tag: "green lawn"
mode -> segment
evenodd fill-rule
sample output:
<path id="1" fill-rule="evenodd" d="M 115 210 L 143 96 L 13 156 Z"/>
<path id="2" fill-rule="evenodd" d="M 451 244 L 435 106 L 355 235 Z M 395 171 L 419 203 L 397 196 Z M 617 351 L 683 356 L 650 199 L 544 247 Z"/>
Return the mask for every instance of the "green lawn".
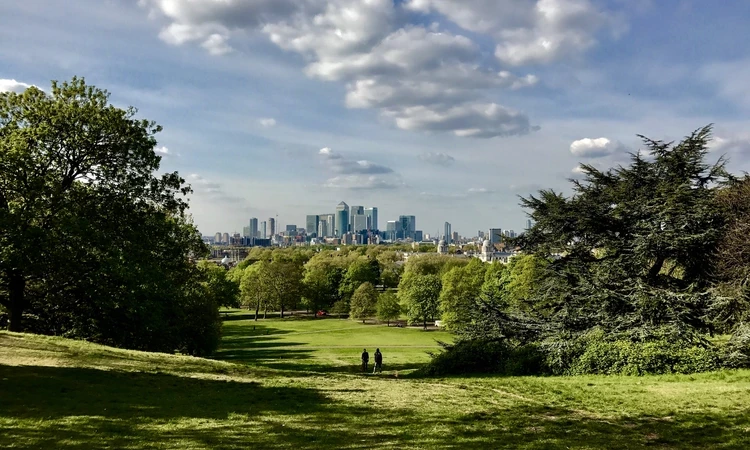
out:
<path id="1" fill-rule="evenodd" d="M 541 449 L 593 448 L 750 448 L 750 371 L 729 371 L 688 376 L 620 377 L 490 377 L 427 379 L 404 377 L 415 365 L 428 359 L 425 352 L 447 337 L 442 333 L 355 323 L 336 319 L 245 321 L 237 313 L 226 322 L 224 343 L 215 360 L 121 350 L 67 339 L 0 332 L 0 448 L 56 448 L 205 449 L 430 448 L 518 448 Z M 381 377 L 355 373 L 363 346 L 383 349 L 387 371 Z"/>

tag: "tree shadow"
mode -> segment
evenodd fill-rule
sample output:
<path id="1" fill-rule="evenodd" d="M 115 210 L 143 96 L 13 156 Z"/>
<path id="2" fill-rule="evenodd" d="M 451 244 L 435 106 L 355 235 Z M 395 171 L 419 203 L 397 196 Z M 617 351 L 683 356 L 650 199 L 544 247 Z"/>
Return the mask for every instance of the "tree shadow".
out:
<path id="1" fill-rule="evenodd" d="M 593 413 L 564 407 L 551 407 L 522 401 L 492 404 L 481 400 L 487 393 L 479 394 L 476 404 L 457 408 L 450 402 L 439 408 L 424 402 L 402 403 L 397 406 L 374 402 L 366 385 L 327 391 L 285 383 L 279 386 L 250 382 L 201 379 L 154 373 L 105 371 L 93 369 L 0 365 L 0 447 L 29 448 L 205 448 L 238 449 L 242 448 L 295 449 L 330 448 L 517 448 L 540 449 L 586 448 L 750 448 L 750 415 L 746 411 L 673 414 L 669 416 L 600 417 Z M 333 393 L 346 397 L 335 400 Z"/>

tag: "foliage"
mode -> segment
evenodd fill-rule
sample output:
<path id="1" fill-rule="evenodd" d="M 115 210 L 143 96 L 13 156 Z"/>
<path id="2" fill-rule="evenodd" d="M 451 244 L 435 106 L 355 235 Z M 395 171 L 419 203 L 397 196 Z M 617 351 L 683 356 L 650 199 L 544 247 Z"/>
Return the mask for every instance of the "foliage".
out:
<path id="1" fill-rule="evenodd" d="M 438 376 L 477 373 L 498 374 L 512 376 L 545 374 L 544 356 L 534 344 L 515 347 L 505 340 L 482 341 L 476 340 L 461 341 L 453 345 L 445 345 L 443 352 L 435 355 L 428 365 L 421 369 L 422 374 L 432 376 Z"/>
<path id="2" fill-rule="evenodd" d="M 216 279 L 190 262 L 208 251 L 185 213 L 187 204 L 182 197 L 191 191 L 177 173 L 155 176 L 161 159 L 154 151 L 156 134 L 162 129 L 152 122 L 136 119 L 135 108 L 121 109 L 109 104 L 109 93 L 85 84 L 83 79 L 74 78 L 69 82 L 52 84 L 49 94 L 33 87 L 20 94 L 0 93 L 0 303 L 10 312 L 9 329 L 72 336 L 123 347 L 163 351 L 182 350 L 197 354 L 208 353 L 218 341 L 218 302 L 233 300 L 214 290 Z"/>
<path id="3" fill-rule="evenodd" d="M 336 258 L 332 252 L 321 252 L 316 255 L 306 263 L 303 270 L 304 296 L 303 302 L 308 309 L 315 311 L 322 309 L 328 309 L 332 307 L 334 303 L 340 299 L 339 289 L 345 273 L 346 269 L 345 261 L 341 258 Z"/>
<path id="4" fill-rule="evenodd" d="M 746 368 L 750 367 L 750 325 L 743 323 L 738 326 L 725 346 L 723 358 L 727 367 L 738 368 Z"/>
<path id="5" fill-rule="evenodd" d="M 442 276 L 442 288 L 440 294 L 440 307 L 441 319 L 445 328 L 450 330 L 464 328 L 471 320 L 471 311 L 481 293 L 488 265 L 477 258 L 473 258 L 467 265 L 453 268 Z"/>
<path id="6" fill-rule="evenodd" d="M 267 285 L 267 301 L 270 306 L 281 312 L 281 316 L 283 319 L 285 310 L 290 310 L 297 307 L 303 292 L 302 275 L 302 267 L 298 261 L 279 258 L 261 266 L 265 269 L 259 272 L 260 277 L 259 282 Z"/>
<path id="7" fill-rule="evenodd" d="M 370 283 L 377 286 L 380 278 L 380 267 L 377 259 L 363 256 L 354 260 L 348 268 L 344 276 L 339 289 L 339 294 L 344 298 L 349 299 L 357 288 L 364 283 Z"/>
<path id="8" fill-rule="evenodd" d="M 240 282 L 241 304 L 250 309 L 255 308 L 255 313 L 254 320 L 258 321 L 259 312 L 262 307 L 265 311 L 272 296 L 271 285 L 267 282 L 269 267 L 270 263 L 264 260 L 249 266 L 243 270 Z"/>
<path id="9" fill-rule="evenodd" d="M 236 308 L 240 307 L 240 301 L 239 297 L 240 291 L 238 283 L 229 278 L 226 269 L 216 264 L 204 260 L 199 262 L 198 266 L 204 273 L 204 285 L 209 293 L 215 297 L 214 303 L 223 307 Z"/>
<path id="10" fill-rule="evenodd" d="M 378 298 L 378 294 L 373 285 L 369 282 L 365 282 L 359 286 L 352 296 L 350 303 L 350 317 L 354 319 L 362 319 L 364 324 L 365 319 L 371 317 L 375 314 Z"/>
<path id="11" fill-rule="evenodd" d="M 389 292 L 384 292 L 379 295 L 376 307 L 376 316 L 379 321 L 385 322 L 390 326 L 390 321 L 398 319 L 402 312 L 401 306 L 395 293 Z"/>
<path id="12" fill-rule="evenodd" d="M 409 323 L 422 323 L 426 329 L 428 320 L 432 320 L 438 315 L 439 301 L 441 289 L 441 281 L 438 275 L 433 274 L 425 275 L 418 275 L 411 272 L 403 278 L 407 280 L 399 290 L 398 296 L 406 312 Z"/>

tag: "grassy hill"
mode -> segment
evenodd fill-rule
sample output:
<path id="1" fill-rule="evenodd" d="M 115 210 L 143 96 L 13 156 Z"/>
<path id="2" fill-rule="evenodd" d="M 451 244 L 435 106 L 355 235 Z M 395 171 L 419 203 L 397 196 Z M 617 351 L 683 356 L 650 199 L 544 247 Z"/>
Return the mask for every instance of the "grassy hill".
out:
<path id="1" fill-rule="evenodd" d="M 0 448 L 172 448 L 178 449 L 228 448 L 308 449 L 319 448 L 643 448 L 750 448 L 750 371 L 728 371 L 690 376 L 501 378 L 497 377 L 426 379 L 403 377 L 403 373 L 427 359 L 425 350 L 436 347 L 434 332 L 369 325 L 334 319 L 311 321 L 285 319 L 262 321 L 231 320 L 226 323 L 224 345 L 214 360 L 122 350 L 66 339 L 0 332 Z M 387 372 L 380 377 L 355 373 L 362 346 L 383 348 Z"/>

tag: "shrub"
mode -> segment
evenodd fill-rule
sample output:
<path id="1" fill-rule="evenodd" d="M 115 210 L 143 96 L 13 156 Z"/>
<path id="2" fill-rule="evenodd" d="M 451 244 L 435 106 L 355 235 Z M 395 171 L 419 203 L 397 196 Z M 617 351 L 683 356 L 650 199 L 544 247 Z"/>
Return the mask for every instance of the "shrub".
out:
<path id="1" fill-rule="evenodd" d="M 505 341 L 488 341 L 466 340 L 451 346 L 444 345 L 445 350 L 434 356 L 431 362 L 420 371 L 425 375 L 448 375 L 474 373 L 489 373 L 505 375 L 536 375 L 548 373 L 544 360 L 544 356 L 536 345 L 515 346 Z"/>
<path id="2" fill-rule="evenodd" d="M 745 368 L 750 367 L 750 325 L 746 324 L 740 324 L 735 331 L 723 350 L 722 354 L 724 365 L 731 368 Z"/>

